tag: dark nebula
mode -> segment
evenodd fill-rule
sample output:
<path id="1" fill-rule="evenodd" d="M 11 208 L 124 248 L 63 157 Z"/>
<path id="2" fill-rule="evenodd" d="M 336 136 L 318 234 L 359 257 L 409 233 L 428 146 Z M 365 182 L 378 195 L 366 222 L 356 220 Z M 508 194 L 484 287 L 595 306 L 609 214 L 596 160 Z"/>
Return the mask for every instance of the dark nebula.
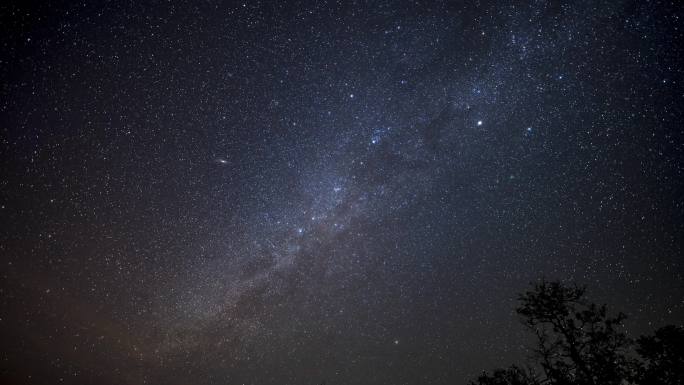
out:
<path id="1" fill-rule="evenodd" d="M 0 382 L 11 384 L 417 384 L 464 384 L 483 370 L 506 365 L 529 353 L 528 337 L 513 310 L 517 294 L 542 277 L 587 285 L 594 300 L 629 314 L 627 326 L 634 336 L 683 321 L 684 139 L 683 7 L 668 1 L 593 1 L 365 2 L 349 1 L 146 2 L 124 1 L 47 4 L 15 2 L 1 4 L 0 179 Z"/>

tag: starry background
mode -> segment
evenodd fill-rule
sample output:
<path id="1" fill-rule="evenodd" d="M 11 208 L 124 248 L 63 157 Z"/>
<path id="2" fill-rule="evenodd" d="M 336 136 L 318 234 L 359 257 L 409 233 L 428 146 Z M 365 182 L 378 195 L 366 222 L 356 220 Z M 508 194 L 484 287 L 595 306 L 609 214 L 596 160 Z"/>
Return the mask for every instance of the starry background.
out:
<path id="1" fill-rule="evenodd" d="M 1 50 L 0 307 L 0 375 L 3 383 L 142 384 L 462 384 L 483 370 L 518 362 L 529 352 L 525 333 L 514 312 L 516 294 L 543 277 L 588 285 L 591 298 L 629 314 L 628 329 L 634 336 L 684 319 L 682 267 L 684 137 L 682 6 L 663 1 L 491 2 L 310 1 L 300 2 L 115 2 L 1 4 Z"/>

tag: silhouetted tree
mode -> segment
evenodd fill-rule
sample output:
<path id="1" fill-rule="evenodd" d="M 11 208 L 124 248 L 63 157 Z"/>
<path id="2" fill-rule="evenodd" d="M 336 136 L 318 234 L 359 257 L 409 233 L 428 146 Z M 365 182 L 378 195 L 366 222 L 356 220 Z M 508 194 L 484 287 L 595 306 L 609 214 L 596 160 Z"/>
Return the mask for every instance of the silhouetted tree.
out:
<path id="1" fill-rule="evenodd" d="M 522 317 L 527 328 L 535 334 L 537 342 L 533 352 L 533 360 L 540 370 L 539 376 L 531 369 L 524 369 L 516 366 L 483 374 L 471 385 L 597 385 L 654 384 L 683 385 L 684 357 L 683 350 L 684 334 L 682 328 L 668 327 L 658 330 L 654 337 L 641 337 L 636 351 L 642 358 L 638 359 L 632 348 L 633 344 L 622 329 L 625 314 L 609 315 L 605 305 L 599 306 L 588 301 L 585 296 L 585 287 L 567 286 L 557 282 L 541 282 L 519 297 L 520 304 L 516 310 Z"/>
<path id="2" fill-rule="evenodd" d="M 540 364 L 549 381 L 554 384 L 619 385 L 624 379 L 629 377 L 632 366 L 627 356 L 629 342 L 625 334 L 619 329 L 626 316 L 621 313 L 613 317 L 607 315 L 605 305 L 598 306 L 585 300 L 585 289 L 578 287 L 567 287 L 558 282 L 542 282 L 520 297 L 521 305 L 516 311 L 525 318 L 525 325 L 536 334 L 538 340 L 536 353 L 541 360 Z"/>
<path id="3" fill-rule="evenodd" d="M 531 370 L 522 368 L 516 366 L 512 366 L 506 369 L 496 369 L 491 375 L 487 374 L 482 374 L 474 384 L 483 385 L 540 385 L 543 383 L 534 374 Z"/>
<path id="4" fill-rule="evenodd" d="M 637 344 L 637 351 L 642 358 L 642 362 L 635 381 L 641 384 L 666 385 L 684 385 L 684 328 L 670 325 L 657 330 L 654 336 L 643 336 L 638 339 Z"/>

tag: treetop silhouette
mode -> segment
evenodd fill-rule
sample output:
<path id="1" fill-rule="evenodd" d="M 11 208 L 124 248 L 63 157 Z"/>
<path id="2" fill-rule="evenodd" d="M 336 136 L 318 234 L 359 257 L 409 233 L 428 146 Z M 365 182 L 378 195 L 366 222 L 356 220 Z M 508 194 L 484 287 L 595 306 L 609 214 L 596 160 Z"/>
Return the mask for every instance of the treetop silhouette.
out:
<path id="1" fill-rule="evenodd" d="M 643 336 L 635 342 L 628 338 L 623 325 L 626 316 L 621 313 L 610 315 L 605 305 L 598 305 L 587 300 L 585 287 L 564 285 L 560 282 L 543 282 L 532 285 L 532 289 L 519 296 L 520 305 L 515 310 L 522 317 L 524 325 L 536 336 L 536 344 L 531 357 L 533 364 L 524 367 L 518 366 L 495 370 L 492 374 L 484 373 L 470 385 L 619 385 L 633 384 L 654 385 L 684 385 L 684 329 L 676 326 L 667 326 L 656 331 L 654 336 Z"/>

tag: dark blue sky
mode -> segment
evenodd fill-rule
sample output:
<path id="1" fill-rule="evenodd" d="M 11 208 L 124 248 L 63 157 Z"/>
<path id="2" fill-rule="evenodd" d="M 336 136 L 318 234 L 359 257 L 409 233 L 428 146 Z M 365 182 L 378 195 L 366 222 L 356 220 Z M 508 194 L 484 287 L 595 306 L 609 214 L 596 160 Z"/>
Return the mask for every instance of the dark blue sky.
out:
<path id="1" fill-rule="evenodd" d="M 1 77 L 0 279 L 1 380 L 15 383 L 132 384 L 464 384 L 483 370 L 512 363 L 527 353 L 525 332 L 514 312 L 516 295 L 541 278 L 586 284 L 592 299 L 629 314 L 628 331 L 635 335 L 684 320 L 682 249 L 684 227 L 682 9 L 673 2 L 647 1 L 512 2 L 484 1 L 469 5 L 452 2 L 178 2 L 106 2 L 0 6 L 2 40 Z"/>

